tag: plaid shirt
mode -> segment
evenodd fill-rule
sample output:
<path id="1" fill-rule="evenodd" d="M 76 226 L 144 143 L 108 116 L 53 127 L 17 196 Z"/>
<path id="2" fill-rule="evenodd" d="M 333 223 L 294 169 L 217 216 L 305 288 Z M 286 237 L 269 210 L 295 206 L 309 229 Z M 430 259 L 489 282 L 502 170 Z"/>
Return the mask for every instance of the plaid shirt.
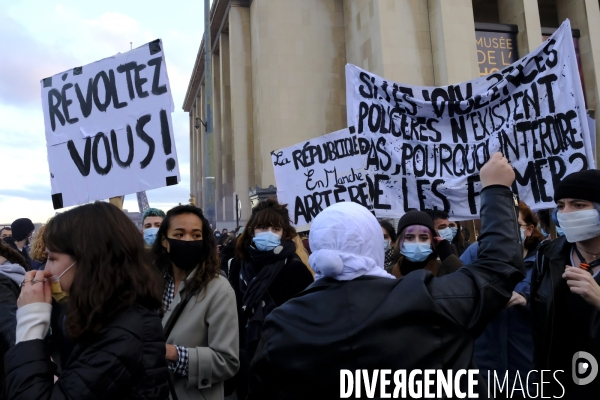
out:
<path id="1" fill-rule="evenodd" d="M 175 345 L 178 353 L 178 361 L 169 361 L 168 368 L 174 373 L 184 376 L 188 376 L 189 362 L 189 355 L 188 350 L 186 347 Z M 163 306 L 165 311 L 168 310 L 175 296 L 175 281 L 169 274 L 165 274 L 164 277 L 165 283 L 165 287 L 163 295 Z"/>

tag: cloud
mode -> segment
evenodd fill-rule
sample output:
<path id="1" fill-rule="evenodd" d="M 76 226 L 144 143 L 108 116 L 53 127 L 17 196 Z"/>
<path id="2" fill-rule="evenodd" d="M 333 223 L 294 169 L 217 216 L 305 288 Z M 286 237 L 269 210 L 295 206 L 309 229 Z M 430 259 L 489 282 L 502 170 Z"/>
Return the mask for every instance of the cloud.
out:
<path id="1" fill-rule="evenodd" d="M 48 201 L 51 197 L 50 189 L 49 185 L 47 186 L 37 185 L 31 186 L 32 185 L 17 189 L 4 188 L 0 188 L 0 196 L 10 197 L 14 197 L 31 200 L 37 200 Z"/>
<path id="2" fill-rule="evenodd" d="M 162 13 L 154 12 L 164 4 L 150 0 L 143 7 L 118 0 L 109 0 L 93 6 L 76 1 L 66 0 L 57 5 L 35 0 L 23 1 L 0 5 L 0 37 L 9 38 L 3 42 L 3 60 L 0 67 L 0 164 L 4 167 L 0 177 L 0 222 L 10 221 L 26 215 L 40 223 L 55 213 L 50 198 L 50 179 L 48 169 L 40 91 L 40 80 L 77 66 L 82 66 L 130 49 L 130 41 L 135 48 L 160 37 L 164 43 L 169 76 L 175 104 L 172 120 L 181 178 L 180 184 L 147 192 L 151 206 L 159 205 L 166 210 L 179 203 L 187 203 L 190 191 L 189 138 L 189 118 L 181 107 L 202 35 L 202 26 L 193 22 L 202 20 L 202 5 L 177 5 Z M 134 193 L 126 196 L 125 208 L 136 212 L 138 202 Z"/>
<path id="3" fill-rule="evenodd" d="M 24 26 L 4 13 L 0 12 L 0 37 L 4 38 L 2 42 L 2 61 L 0 65 L 0 102 L 23 106 L 40 105 L 40 80 L 67 69 L 76 64 L 75 59 L 59 47 L 40 43 L 30 34 Z"/>

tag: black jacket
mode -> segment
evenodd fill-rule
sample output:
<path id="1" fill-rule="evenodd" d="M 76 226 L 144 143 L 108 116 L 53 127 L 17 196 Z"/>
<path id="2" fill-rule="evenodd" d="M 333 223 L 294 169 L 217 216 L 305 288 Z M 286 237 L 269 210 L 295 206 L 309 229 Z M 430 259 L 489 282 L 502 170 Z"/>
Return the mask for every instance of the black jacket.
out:
<path id="1" fill-rule="evenodd" d="M 76 344 L 56 384 L 52 382 L 56 367 L 50 359 L 48 344 L 43 340 L 32 340 L 19 343 L 10 350 L 5 357 L 6 379 L 8 398 L 15 400 L 49 400 L 70 399 L 74 400 L 95 399 L 167 399 L 169 395 L 167 366 L 165 356 L 165 341 L 160 318 L 157 313 L 137 305 L 118 315 L 92 339 L 85 343 L 80 342 Z"/>
<path id="2" fill-rule="evenodd" d="M 524 278 L 523 262 L 513 195 L 507 187 L 495 186 L 484 189 L 481 193 L 481 207 L 482 231 L 478 261 L 464 266 L 454 273 L 436 279 L 429 271 L 417 270 L 398 280 L 373 277 L 363 277 L 350 281 L 338 281 L 328 278 L 321 279 L 270 314 L 264 325 L 263 335 L 252 363 L 253 372 L 264 387 L 274 391 L 260 397 L 283 399 L 335 399 L 340 397 L 340 370 L 375 369 L 434 369 L 451 370 L 476 368 L 473 362 L 474 338 L 478 336 L 496 313 L 506 305 L 516 284 Z M 487 391 L 480 380 L 480 397 L 485 397 Z"/>
<path id="3" fill-rule="evenodd" d="M 25 246 L 22 250 L 19 250 L 13 238 L 11 237 L 7 237 L 2 240 L 11 247 L 22 255 L 25 259 L 30 269 L 32 268 L 33 262 Z"/>
<path id="4" fill-rule="evenodd" d="M 559 396 L 566 390 L 566 398 L 597 398 L 600 391 L 600 378 L 596 378 L 592 383 L 584 386 L 573 385 L 572 376 L 572 358 L 577 351 L 586 351 L 600 361 L 600 310 L 588 304 L 578 295 L 571 293 L 566 282 L 562 277 L 566 265 L 571 265 L 571 253 L 573 245 L 566 241 L 566 237 L 562 236 L 552 241 L 544 242 L 538 251 L 536 262 L 532 272 L 532 284 L 530 301 L 533 319 L 534 365 L 537 370 L 564 370 L 556 376 L 562 385 L 557 385 L 555 380 L 550 377 L 551 389 L 546 388 L 544 394 Z M 596 276 L 596 282 L 600 282 L 600 277 Z"/>
<path id="5" fill-rule="evenodd" d="M 6 399 L 4 391 L 5 387 L 4 378 L 5 374 L 4 367 L 4 357 L 8 350 L 15 345 L 16 325 L 16 319 L 17 301 L 20 292 L 17 284 L 7 276 L 0 274 L 0 360 L 3 363 L 0 366 L 0 400 Z"/>

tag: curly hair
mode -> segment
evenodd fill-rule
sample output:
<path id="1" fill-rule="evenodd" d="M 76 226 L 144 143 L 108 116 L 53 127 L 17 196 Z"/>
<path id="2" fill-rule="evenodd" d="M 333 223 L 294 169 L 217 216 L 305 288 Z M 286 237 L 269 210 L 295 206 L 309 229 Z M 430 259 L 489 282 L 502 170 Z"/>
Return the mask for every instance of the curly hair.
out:
<path id="1" fill-rule="evenodd" d="M 96 333 L 117 315 L 135 304 L 141 305 L 151 310 L 160 310 L 162 305 L 162 281 L 156 270 L 144 262 L 144 246 L 142 237 L 134 224 L 122 211 L 112 204 L 103 202 L 97 202 L 77 207 L 56 216 L 47 224 L 43 237 L 49 251 L 70 255 L 76 261 L 76 271 L 70 292 L 66 325 L 70 337 L 84 339 Z M 93 235 L 90 235 L 89 227 L 94 227 Z"/>
<path id="2" fill-rule="evenodd" d="M 165 217 L 165 213 L 161 210 L 156 208 L 148 208 L 142 215 L 142 220 L 141 218 L 142 223 L 143 225 L 143 223 L 147 217 L 158 217 L 163 218 Z"/>
<path id="3" fill-rule="evenodd" d="M 220 267 L 220 263 L 216 249 L 217 243 L 209 222 L 205 217 L 201 209 L 192 205 L 183 205 L 175 207 L 168 211 L 157 233 L 156 239 L 152 247 L 152 252 L 155 259 L 154 262 L 159 271 L 164 275 L 168 274 L 173 277 L 172 263 L 166 250 L 162 243 L 164 238 L 166 240 L 171 221 L 176 216 L 186 214 L 196 215 L 202 221 L 202 239 L 203 243 L 201 251 L 202 255 L 200 267 L 196 274 L 188 281 L 186 281 L 186 290 L 190 290 L 195 295 L 201 294 L 210 281 L 219 275 Z"/>
<path id="4" fill-rule="evenodd" d="M 30 257 L 35 261 L 40 262 L 44 262 L 47 260 L 46 245 L 43 238 L 44 232 L 46 228 L 46 225 L 43 225 L 38 231 L 32 243 L 30 253 Z"/>
<path id="5" fill-rule="evenodd" d="M 281 240 L 293 240 L 297 234 L 295 229 L 291 224 L 287 204 L 280 204 L 275 197 L 260 202 L 252 209 L 252 213 L 244 229 L 242 234 L 239 238 L 236 245 L 236 257 L 241 260 L 247 260 L 249 256 L 248 251 L 248 247 L 252 240 L 253 234 L 255 229 L 263 229 L 271 227 L 281 228 L 283 232 Z"/>
<path id="6" fill-rule="evenodd" d="M 4 257 L 9 262 L 13 264 L 17 264 L 25 268 L 28 272 L 29 267 L 25 258 L 16 250 L 11 247 L 2 240 L 0 240 L 0 257 Z"/>

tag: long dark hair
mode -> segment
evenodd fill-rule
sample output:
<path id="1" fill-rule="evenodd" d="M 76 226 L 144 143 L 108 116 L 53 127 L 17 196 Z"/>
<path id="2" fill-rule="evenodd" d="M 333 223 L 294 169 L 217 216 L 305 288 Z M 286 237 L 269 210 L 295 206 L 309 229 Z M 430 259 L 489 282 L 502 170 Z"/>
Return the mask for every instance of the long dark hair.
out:
<path id="1" fill-rule="evenodd" d="M 209 222 L 205 217 L 201 209 L 192 205 L 183 205 L 175 207 L 168 211 L 157 233 L 156 239 L 152 247 L 156 265 L 163 275 L 167 273 L 173 276 L 172 265 L 171 261 L 166 250 L 162 244 L 163 239 L 166 239 L 170 225 L 172 219 L 176 216 L 184 214 L 192 214 L 197 216 L 202 222 L 202 259 L 200 267 L 195 276 L 186 282 L 186 290 L 190 290 L 195 295 L 200 294 L 210 281 L 218 276 L 220 268 L 219 260 L 216 249 L 217 244 Z"/>
<path id="2" fill-rule="evenodd" d="M 241 236 L 238 238 L 236 246 L 236 257 L 242 260 L 248 259 L 248 247 L 251 243 L 254 231 L 257 228 L 279 227 L 283 229 L 282 240 L 292 240 L 297 234 L 296 230 L 291 224 L 287 204 L 280 204 L 274 197 L 260 202 L 252 209 L 251 216 L 247 223 Z"/>
<path id="3" fill-rule="evenodd" d="M 382 220 L 384 221 L 379 221 L 380 226 L 387 232 L 392 244 L 394 244 L 395 243 L 397 238 L 395 229 L 393 228 L 392 224 L 388 221 Z"/>
<path id="4" fill-rule="evenodd" d="M 123 212 L 113 205 L 103 202 L 97 202 L 72 209 L 56 216 L 48 223 L 43 237 L 47 247 L 51 252 L 66 253 L 76 261 L 76 271 L 70 292 L 66 325 L 71 338 L 84 338 L 97 332 L 119 313 L 137 303 L 151 310 L 160 310 L 161 304 L 162 290 L 160 276 L 150 266 L 144 263 L 143 253 L 144 247 L 142 237 L 134 224 Z"/>

